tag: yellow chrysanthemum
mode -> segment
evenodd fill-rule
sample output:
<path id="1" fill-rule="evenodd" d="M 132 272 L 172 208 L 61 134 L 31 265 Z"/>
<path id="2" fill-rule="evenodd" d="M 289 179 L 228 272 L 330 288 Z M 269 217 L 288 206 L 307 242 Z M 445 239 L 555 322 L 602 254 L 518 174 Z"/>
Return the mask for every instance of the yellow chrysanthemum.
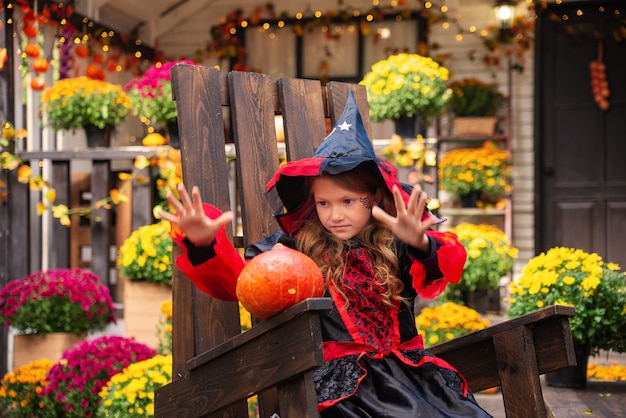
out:
<path id="1" fill-rule="evenodd" d="M 367 87 L 370 116 L 372 120 L 396 119 L 403 116 L 411 116 L 418 114 L 425 118 L 438 115 L 452 95 L 446 84 L 450 72 L 431 58 L 413 54 L 401 53 L 375 63 L 360 83 Z"/>
<path id="2" fill-rule="evenodd" d="M 144 280 L 171 285 L 172 263 L 171 253 L 173 248 L 173 242 L 169 234 L 170 230 L 169 222 L 161 221 L 153 224 L 139 227 L 122 243 L 118 253 L 117 263 L 120 267 L 123 276 L 132 280 Z"/>
<path id="3" fill-rule="evenodd" d="M 575 342 L 589 345 L 594 350 L 603 349 L 621 351 L 626 350 L 626 339 L 622 333 L 613 331 L 626 328 L 626 278 L 624 274 L 616 270 L 617 264 L 605 263 L 597 253 L 588 253 L 580 249 L 563 247 L 555 247 L 534 257 L 522 268 L 521 275 L 514 280 L 510 287 L 512 297 L 509 312 L 512 317 L 531 312 L 542 307 L 555 304 L 575 307 L 576 314 L 569 322 Z"/>

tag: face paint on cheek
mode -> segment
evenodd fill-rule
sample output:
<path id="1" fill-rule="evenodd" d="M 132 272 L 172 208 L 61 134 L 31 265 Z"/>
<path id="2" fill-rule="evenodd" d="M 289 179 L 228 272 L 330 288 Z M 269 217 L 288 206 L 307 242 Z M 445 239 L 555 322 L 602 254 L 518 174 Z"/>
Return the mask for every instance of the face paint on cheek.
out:
<path id="1" fill-rule="evenodd" d="M 362 204 L 363 204 L 366 209 L 371 209 L 372 207 L 369 197 L 362 197 L 359 199 Z"/>

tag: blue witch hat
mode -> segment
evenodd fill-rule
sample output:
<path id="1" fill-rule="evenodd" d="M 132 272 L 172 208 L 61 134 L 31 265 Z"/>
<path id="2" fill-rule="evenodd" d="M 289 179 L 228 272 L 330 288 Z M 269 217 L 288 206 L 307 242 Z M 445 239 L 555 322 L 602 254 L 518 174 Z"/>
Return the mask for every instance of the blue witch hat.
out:
<path id="1" fill-rule="evenodd" d="M 281 166 L 265 187 L 269 191 L 275 188 L 284 207 L 277 216 L 280 225 L 288 233 L 294 233 L 301 225 L 304 220 L 302 215 L 310 212 L 306 207 L 311 204 L 310 191 L 305 186 L 305 178 L 319 176 L 323 173 L 334 175 L 348 171 L 362 164 L 370 166 L 372 171 L 390 195 L 394 184 L 402 190 L 404 200 L 407 201 L 413 186 L 400 183 L 394 175 L 395 171 L 388 162 L 380 160 L 376 155 L 372 142 L 368 136 L 359 110 L 352 91 L 350 91 L 342 114 L 333 127 L 332 131 L 323 140 L 312 157 L 289 162 Z M 434 216 L 430 211 L 425 210 L 425 217 Z"/>

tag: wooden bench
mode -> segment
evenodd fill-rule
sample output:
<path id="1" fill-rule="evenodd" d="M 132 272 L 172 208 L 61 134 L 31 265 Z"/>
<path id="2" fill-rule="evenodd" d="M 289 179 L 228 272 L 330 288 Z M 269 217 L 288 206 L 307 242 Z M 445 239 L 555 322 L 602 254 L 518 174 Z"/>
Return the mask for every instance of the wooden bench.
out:
<path id="1" fill-rule="evenodd" d="M 311 155 L 326 133 L 326 118 L 334 123 L 343 110 L 349 89 L 353 91 L 371 138 L 371 124 L 368 116 L 366 92 L 362 85 L 332 82 L 323 87 L 317 80 L 291 79 L 274 80 L 267 75 L 242 72 L 221 73 L 213 69 L 199 66 L 178 65 L 172 69 L 173 92 L 177 102 L 184 180 L 187 186 L 199 186 L 203 198 L 223 210 L 232 208 L 225 148 L 225 134 L 230 120 L 236 152 L 237 201 L 240 206 L 242 235 L 238 237 L 227 231 L 237 248 L 242 248 L 278 230 L 273 214 L 279 203 L 272 196 L 264 194 L 264 185 L 279 166 L 274 117 L 279 113 L 284 119 L 286 159 L 292 160 Z M 256 323 L 251 330 L 241 334 L 237 303 L 218 301 L 199 291 L 175 269 L 173 293 L 173 382 L 155 392 L 155 417 L 248 417 L 246 398 L 258 393 L 261 417 L 303 418 L 318 416 L 312 371 L 323 362 L 319 318 L 331 306 L 329 298 L 310 299 L 264 322 Z M 576 364 L 568 319 L 575 314 L 572 307 L 552 306 L 432 348 L 432 352 L 447 360 L 464 373 L 473 391 L 501 385 L 507 417 L 546 417 L 539 378 L 539 374 Z"/>

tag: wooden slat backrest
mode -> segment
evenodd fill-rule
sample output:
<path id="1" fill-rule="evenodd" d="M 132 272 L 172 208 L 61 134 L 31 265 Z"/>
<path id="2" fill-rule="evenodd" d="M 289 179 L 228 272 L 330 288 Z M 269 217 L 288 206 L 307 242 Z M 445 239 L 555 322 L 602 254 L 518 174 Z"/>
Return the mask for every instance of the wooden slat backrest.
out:
<path id="1" fill-rule="evenodd" d="M 282 114 L 284 121 L 286 158 L 292 160 L 312 155 L 314 150 L 326 134 L 326 117 L 333 121 L 339 117 L 347 99 L 348 90 L 353 90 L 358 104 L 364 112 L 367 130 L 371 127 L 367 114 L 367 99 L 364 87 L 352 84 L 330 83 L 324 87 L 317 80 L 289 79 L 274 80 L 267 75 L 243 72 L 223 74 L 213 68 L 179 65 L 172 69 L 173 92 L 177 103 L 184 183 L 189 188 L 198 185 L 204 200 L 223 210 L 231 209 L 231 201 L 225 145 L 224 113 L 230 116 L 236 156 L 236 188 L 240 206 L 243 235 L 239 240 L 230 229 L 228 235 L 236 245 L 244 247 L 277 231 L 278 227 L 273 217 L 278 202 L 270 202 L 265 192 L 265 184 L 278 168 L 279 162 L 274 116 Z M 173 379 L 188 378 L 193 368 L 212 360 L 206 353 L 240 333 L 237 304 L 218 301 L 198 291 L 175 268 L 173 294 Z M 315 404 L 312 376 L 307 376 L 301 385 L 268 395 L 271 403 L 282 403 L 291 406 L 288 393 L 299 393 Z M 229 409 L 226 416 L 242 416 L 246 404 L 239 403 Z"/>

